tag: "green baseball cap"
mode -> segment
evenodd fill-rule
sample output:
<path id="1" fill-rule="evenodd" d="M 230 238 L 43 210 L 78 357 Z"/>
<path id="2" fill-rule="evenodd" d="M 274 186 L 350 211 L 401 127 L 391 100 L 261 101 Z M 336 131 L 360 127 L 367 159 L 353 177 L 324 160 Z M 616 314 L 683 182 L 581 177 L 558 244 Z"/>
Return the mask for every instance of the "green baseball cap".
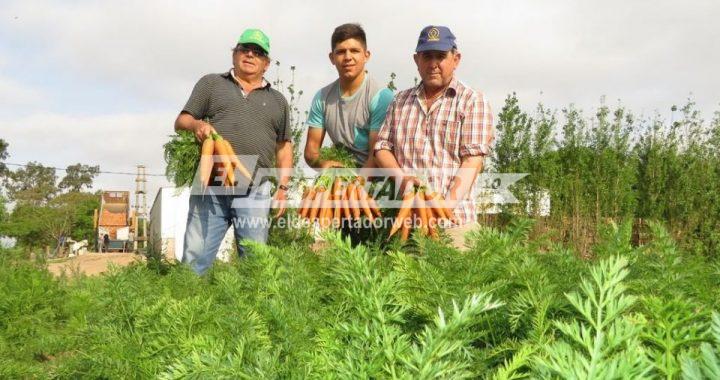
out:
<path id="1" fill-rule="evenodd" d="M 262 48 L 265 52 L 269 54 L 270 44 L 269 39 L 266 34 L 259 29 L 246 29 L 239 38 L 237 44 L 255 44 Z"/>

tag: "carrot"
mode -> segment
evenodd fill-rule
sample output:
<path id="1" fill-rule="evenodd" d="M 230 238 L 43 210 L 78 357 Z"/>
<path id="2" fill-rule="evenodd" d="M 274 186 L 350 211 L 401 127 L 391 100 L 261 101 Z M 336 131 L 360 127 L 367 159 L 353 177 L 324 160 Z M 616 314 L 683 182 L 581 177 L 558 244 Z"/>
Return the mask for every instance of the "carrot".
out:
<path id="1" fill-rule="evenodd" d="M 312 203 L 309 213 L 308 217 L 310 222 L 314 221 L 318 215 L 320 206 L 324 195 L 325 189 L 324 187 L 320 187 L 316 192 L 315 197 Z"/>
<path id="2" fill-rule="evenodd" d="M 328 228 L 329 216 L 331 214 L 330 203 L 331 192 L 332 191 L 328 190 L 324 192 L 321 205 L 321 209 L 320 214 L 318 217 L 322 228 Z"/>
<path id="3" fill-rule="evenodd" d="M 203 189 L 209 184 L 210 178 L 212 172 L 213 164 L 214 140 L 208 136 L 203 142 L 201 150 L 201 155 L 199 167 L 200 175 L 200 180 L 201 180 Z"/>
<path id="4" fill-rule="evenodd" d="M 339 177 L 335 179 L 335 180 L 331 206 L 333 212 L 332 217 L 333 227 L 338 228 L 340 220 L 342 216 L 341 198 L 342 198 L 341 187 L 342 183 Z"/>
<path id="5" fill-rule="evenodd" d="M 428 206 L 427 208 L 428 224 L 428 231 L 429 235 L 433 238 L 437 238 L 438 236 L 438 231 L 437 233 L 438 225 L 438 221 L 436 213 L 434 209 Z M 426 204 L 427 206 L 427 201 Z"/>
<path id="6" fill-rule="evenodd" d="M 340 177 L 336 177 L 333 182 L 332 191 L 331 201 L 331 206 L 333 210 L 333 215 L 340 212 L 338 205 L 340 204 L 341 196 L 341 191 L 342 181 Z"/>
<path id="7" fill-rule="evenodd" d="M 344 192 L 342 179 L 340 177 L 336 177 L 335 181 L 336 187 L 334 194 L 333 201 L 333 225 L 336 229 L 340 227 L 343 216 L 343 205 L 342 201 Z"/>
<path id="8" fill-rule="evenodd" d="M 310 189 L 309 187 L 305 187 L 302 194 L 300 203 L 298 206 L 298 216 L 301 217 L 302 217 L 302 213 L 304 206 L 305 199 L 306 199 L 309 193 Z"/>
<path id="9" fill-rule="evenodd" d="M 229 142 L 223 139 L 216 142 L 216 146 L 218 144 L 222 145 L 222 149 L 226 155 L 226 156 L 222 158 L 226 169 L 226 177 L 228 181 L 228 186 L 235 186 L 235 174 L 231 157 L 229 153 Z M 227 161 L 230 162 L 229 171 L 224 159 L 227 158 Z"/>
<path id="10" fill-rule="evenodd" d="M 350 210 L 352 213 L 354 219 L 356 220 L 360 219 L 360 214 L 359 203 L 357 198 L 357 194 L 355 182 L 351 182 L 348 187 L 347 191 L 349 200 Z"/>
<path id="11" fill-rule="evenodd" d="M 316 191 L 314 187 L 310 187 L 305 196 L 303 197 L 302 202 L 302 207 L 300 211 L 300 217 L 307 217 L 309 213 L 310 207 L 314 199 L 314 198 Z"/>
<path id="12" fill-rule="evenodd" d="M 234 174 L 231 162 L 225 145 L 221 136 L 215 133 L 214 132 L 213 137 L 216 140 L 214 145 L 215 149 L 215 153 L 219 156 L 226 175 L 231 181 L 234 185 Z"/>
<path id="13" fill-rule="evenodd" d="M 341 196 L 341 195 L 338 188 L 338 192 L 333 196 L 332 204 L 333 216 L 333 221 L 338 221 L 342 218 Z"/>
<path id="14" fill-rule="evenodd" d="M 430 193 L 425 193 L 425 197 L 426 203 L 429 209 L 433 211 L 434 214 L 437 219 L 449 219 L 445 214 L 444 208 L 439 206 L 439 194 L 436 192 L 428 192 Z"/>
<path id="15" fill-rule="evenodd" d="M 403 221 L 401 229 L 401 241 L 407 241 L 408 238 L 410 233 L 410 227 L 409 218 L 407 218 Z"/>
<path id="16" fill-rule="evenodd" d="M 419 191 L 421 192 L 416 193 L 415 200 L 415 207 L 418 211 L 420 219 L 420 228 L 423 234 L 428 235 L 428 223 L 427 210 L 425 204 L 424 195 L 424 191 Z"/>
<path id="17" fill-rule="evenodd" d="M 374 221 L 374 217 L 369 205 L 368 199 L 368 195 L 366 191 L 363 186 L 360 185 L 356 187 L 358 195 L 359 201 L 360 206 L 364 213 L 367 218 L 372 222 Z"/>
<path id="18" fill-rule="evenodd" d="M 445 199 L 442 194 L 439 194 L 438 205 L 439 203 L 440 207 L 444 210 L 445 217 L 451 222 L 455 224 L 457 224 L 457 219 L 456 219 L 452 210 L 446 206 L 445 201 Z"/>
<path id="19" fill-rule="evenodd" d="M 368 194 L 368 198 L 367 198 L 369 206 L 371 210 L 376 217 L 380 217 L 383 215 L 382 214 L 375 199 L 373 198 Z"/>
<path id="20" fill-rule="evenodd" d="M 342 187 L 341 201 L 342 203 L 342 210 L 345 217 L 349 222 L 352 219 L 351 214 L 349 207 L 349 202 L 348 195 L 347 191 L 348 189 L 344 184 Z"/>
<path id="21" fill-rule="evenodd" d="M 238 158 L 232 146 L 228 140 L 224 139 L 226 150 L 229 156 L 229 158 L 233 166 L 239 170 L 240 174 L 247 178 L 250 182 L 252 179 L 252 175 L 246 167 L 242 163 Z"/>
<path id="22" fill-rule="evenodd" d="M 388 238 L 393 236 L 402 226 L 403 221 L 411 214 L 414 197 L 414 192 L 407 192 L 404 196 L 401 205 L 400 209 L 396 217 L 390 232 Z"/>

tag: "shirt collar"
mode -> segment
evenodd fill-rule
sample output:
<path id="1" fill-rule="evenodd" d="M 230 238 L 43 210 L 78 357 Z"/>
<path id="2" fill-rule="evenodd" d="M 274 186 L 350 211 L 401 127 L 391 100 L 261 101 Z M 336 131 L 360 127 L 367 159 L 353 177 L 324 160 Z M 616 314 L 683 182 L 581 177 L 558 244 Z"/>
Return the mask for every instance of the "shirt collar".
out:
<path id="1" fill-rule="evenodd" d="M 453 96 L 457 94 L 458 83 L 459 83 L 456 77 L 453 77 L 447 88 L 445 90 L 445 94 L 451 96 Z M 413 93 L 413 96 L 418 97 L 422 94 L 424 93 L 424 89 L 422 81 L 416 86 L 416 87 Z"/>
<path id="2" fill-rule="evenodd" d="M 236 84 L 240 83 L 239 82 L 234 73 L 234 70 L 231 68 L 228 72 L 222 75 L 224 77 L 231 80 Z M 262 81 L 262 85 L 261 88 L 265 89 L 270 88 L 271 84 L 263 77 Z"/>

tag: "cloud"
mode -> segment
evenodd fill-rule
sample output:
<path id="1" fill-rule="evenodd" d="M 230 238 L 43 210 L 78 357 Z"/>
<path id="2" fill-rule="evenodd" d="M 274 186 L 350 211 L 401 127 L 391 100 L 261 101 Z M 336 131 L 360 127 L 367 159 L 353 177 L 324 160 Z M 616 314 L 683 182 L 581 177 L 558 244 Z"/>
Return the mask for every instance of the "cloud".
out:
<path id="1" fill-rule="evenodd" d="M 468 83 L 483 90 L 498 107 L 507 93 L 516 90 L 531 103 L 542 99 L 558 107 L 573 102 L 586 107 L 596 106 L 600 95 L 623 99 L 626 104 L 643 109 L 665 109 L 694 92 L 699 104 L 710 112 L 720 99 L 720 76 L 713 75 L 720 62 L 720 50 L 712 48 L 720 36 L 713 19 L 720 6 L 714 1 L 694 1 L 680 8 L 673 1 L 581 3 L 564 1 L 499 3 L 470 1 L 422 2 L 405 0 L 390 2 L 371 1 L 353 5 L 331 1 L 316 3 L 312 8 L 301 2 L 253 2 L 169 3 L 156 1 L 131 1 L 118 4 L 91 2 L 13 2 L 3 12 L 3 18 L 20 17 L 2 27 L 10 37 L 31 44 L 56 66 L 85 80 L 118 90 L 121 96 L 137 99 L 133 107 L 142 102 L 161 107 L 180 107 L 193 84 L 203 73 L 221 71 L 229 68 L 229 49 L 244 27 L 262 27 L 272 39 L 272 56 L 284 64 L 298 66 L 297 85 L 310 94 L 334 78 L 335 73 L 327 61 L 330 31 L 338 24 L 356 20 L 365 26 L 373 55 L 368 69 L 383 81 L 393 72 L 397 73 L 400 86 L 409 86 L 416 75 L 411 56 L 420 27 L 433 23 L 451 25 L 465 57 L 458 74 Z"/>
<path id="2" fill-rule="evenodd" d="M 59 114 L 39 114 L 10 121 L 6 124 L 10 133 L 3 137 L 8 141 L 10 157 L 6 161 L 23 164 L 30 161 L 40 162 L 45 165 L 63 168 L 76 163 L 100 165 L 101 171 L 136 172 L 136 165 L 145 164 L 147 173 L 164 174 L 163 146 L 172 132 L 172 123 L 176 115 L 171 113 L 148 113 L 146 114 L 121 114 L 86 117 L 70 116 Z M 95 181 L 95 188 L 126 190 L 135 191 L 135 176 L 109 174 L 101 174 Z M 153 197 L 159 186 L 169 186 L 164 177 L 150 177 L 148 185 L 149 196 Z M 59 179 L 63 176 L 63 172 L 57 171 Z"/>
<path id="3" fill-rule="evenodd" d="M 715 1 L 693 1 L 679 7 L 675 1 L 578 3 L 573 1 L 519 2 L 445 1 L 365 1 L 352 4 L 334 1 L 308 3 L 295 1 L 253 2 L 221 1 L 197 3 L 134 0 L 120 3 L 85 1 L 7 1 L 0 10 L 0 68 L 0 101 L 3 105 L 3 134 L 9 142 L 14 161 L 36 160 L 61 166 L 77 162 L 100 164 L 103 169 L 133 170 L 136 163 L 146 163 L 150 172 L 163 173 L 162 146 L 170 132 L 173 119 L 186 100 L 195 81 L 205 73 L 224 71 L 230 67 L 230 49 L 244 27 L 260 27 L 270 35 L 272 57 L 280 62 L 285 83 L 290 80 L 289 65 L 297 66 L 295 86 L 305 92 L 299 108 L 305 110 L 314 92 L 337 77 L 327 58 L 332 28 L 342 23 L 359 21 L 366 29 L 372 57 L 367 67 L 372 75 L 384 83 L 394 71 L 398 88 L 410 87 L 417 74 L 411 57 L 420 28 L 429 24 L 448 24 L 457 36 L 463 59 L 457 76 L 488 96 L 497 114 L 507 94 L 517 90 L 522 105 L 531 110 L 539 100 L 551 107 L 563 107 L 573 102 L 590 113 L 604 94 L 611 105 L 618 99 L 635 112 L 667 111 L 672 104 L 682 104 L 691 91 L 707 118 L 720 102 L 720 50 L 714 47 L 720 39 L 720 30 L 715 24 L 720 5 Z M 134 187 L 133 178 L 109 177 L 97 180 L 109 186 Z M 267 76 L 275 78 L 275 68 Z"/>
<path id="4" fill-rule="evenodd" d="M 16 80 L 0 75 L 0 104 L 7 108 L 11 108 L 16 111 L 20 108 L 25 108 L 45 101 L 45 94 L 40 90 Z M 2 67 L 1 62 L 0 67 Z"/>

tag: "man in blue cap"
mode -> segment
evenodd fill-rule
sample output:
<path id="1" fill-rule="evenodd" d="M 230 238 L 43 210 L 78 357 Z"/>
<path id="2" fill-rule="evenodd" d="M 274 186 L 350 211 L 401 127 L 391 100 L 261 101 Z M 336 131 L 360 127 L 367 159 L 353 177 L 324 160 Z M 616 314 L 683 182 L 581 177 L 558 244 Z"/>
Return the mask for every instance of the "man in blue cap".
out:
<path id="1" fill-rule="evenodd" d="M 375 158 L 379 167 L 390 169 L 396 178 L 402 178 L 401 193 L 421 182 L 409 171 L 426 169 L 427 185 L 431 190 L 444 194 L 456 222 L 445 227 L 457 248 L 462 248 L 465 233 L 477 225 L 476 207 L 471 193 L 477 174 L 482 170 L 485 156 L 489 155 L 494 135 L 491 111 L 488 103 L 483 94 L 470 88 L 457 79 L 454 74 L 461 60 L 454 35 L 448 27 L 431 25 L 423 28 L 418 39 L 414 59 L 422 82 L 418 86 L 399 92 L 389 107 L 386 118 L 379 132 L 375 146 Z"/>
<path id="2" fill-rule="evenodd" d="M 239 160 L 257 158 L 257 162 L 243 162 L 251 171 L 253 167 L 271 169 L 275 160 L 278 170 L 278 189 L 274 197 L 278 208 L 277 216 L 283 213 L 286 193 L 292 167 L 292 140 L 289 117 L 289 106 L 284 96 L 270 85 L 264 75 L 270 64 L 270 40 L 260 29 L 247 29 L 242 34 L 232 52 L 233 67 L 228 72 L 204 75 L 196 84 L 186 104 L 175 121 L 175 129 L 193 132 L 199 141 L 204 141 L 214 130 L 230 143 Z M 233 225 L 239 255 L 243 255 L 245 249 L 240 242 L 245 239 L 266 242 L 268 236 L 269 224 L 267 220 L 271 201 L 271 183 L 263 180 L 252 184 L 248 194 L 227 194 L 222 191 L 191 195 L 182 261 L 189 264 L 196 273 L 203 274 L 211 267 L 227 229 Z M 222 180 L 213 184 L 222 187 Z"/>

